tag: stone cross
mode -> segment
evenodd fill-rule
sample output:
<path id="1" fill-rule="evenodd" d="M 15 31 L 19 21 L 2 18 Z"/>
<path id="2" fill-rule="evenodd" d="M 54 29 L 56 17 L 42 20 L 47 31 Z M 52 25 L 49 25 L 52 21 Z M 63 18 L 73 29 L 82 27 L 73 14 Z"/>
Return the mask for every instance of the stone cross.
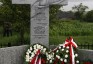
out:
<path id="1" fill-rule="evenodd" d="M 30 32 L 31 37 L 30 38 L 30 43 L 32 44 L 39 43 L 46 46 L 47 47 L 49 47 L 49 5 L 55 4 L 62 5 L 66 5 L 67 4 L 67 0 L 12 0 L 12 3 L 15 4 L 30 4 L 31 6 L 31 15 L 30 20 L 31 18 L 30 23 L 31 23 L 30 28 L 31 31 Z"/>

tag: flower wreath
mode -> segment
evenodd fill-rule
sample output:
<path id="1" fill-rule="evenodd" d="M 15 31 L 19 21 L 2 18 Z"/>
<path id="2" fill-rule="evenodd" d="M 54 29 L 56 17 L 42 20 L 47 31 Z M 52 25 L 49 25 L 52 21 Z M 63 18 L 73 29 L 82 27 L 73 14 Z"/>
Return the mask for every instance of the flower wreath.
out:
<path id="1" fill-rule="evenodd" d="M 66 46 L 60 46 L 54 50 L 52 51 L 56 54 L 54 55 L 55 61 L 54 59 L 54 64 L 58 64 L 56 63 L 61 64 L 63 64 L 70 63 L 70 59 L 69 61 L 70 57 L 69 53 L 70 54 L 69 50 L 69 46 L 65 47 Z M 77 52 L 75 51 L 73 52 L 75 53 L 74 56 L 75 61 L 76 59 L 75 64 L 79 64 L 79 60 L 77 60 L 78 56 Z M 77 50 L 76 48 L 75 50 Z"/>
<path id="2" fill-rule="evenodd" d="M 73 38 L 69 38 L 71 39 L 66 39 L 65 43 L 63 45 L 59 45 L 58 47 L 53 50 L 50 50 L 48 53 L 48 49 L 45 47 L 39 44 L 35 44 L 28 49 L 26 53 L 26 62 L 28 62 L 30 64 L 69 64 L 67 63 L 72 64 L 79 64 L 79 60 L 77 60 L 78 55 L 77 52 L 77 46 L 73 40 Z"/>
<path id="3" fill-rule="evenodd" d="M 46 60 L 46 55 L 45 55 L 47 50 L 48 49 L 43 46 L 39 44 L 36 44 L 32 46 L 31 45 L 30 49 L 27 50 L 26 55 L 26 62 L 30 62 L 30 64 L 33 64 L 39 62 L 42 60 L 43 63 L 47 63 L 45 62 Z M 36 61 L 37 61 L 38 62 L 36 62 Z"/>

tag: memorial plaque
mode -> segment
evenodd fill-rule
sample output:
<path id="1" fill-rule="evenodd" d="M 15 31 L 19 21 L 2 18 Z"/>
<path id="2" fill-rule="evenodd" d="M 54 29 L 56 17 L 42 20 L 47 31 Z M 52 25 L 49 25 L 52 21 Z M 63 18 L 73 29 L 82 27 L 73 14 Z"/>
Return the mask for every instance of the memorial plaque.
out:
<path id="1" fill-rule="evenodd" d="M 48 47 L 49 46 L 49 8 L 39 8 L 38 6 L 33 6 L 31 10 L 31 16 L 33 16 L 36 15 L 35 17 L 31 19 L 31 42 L 32 44 L 39 43 L 44 45 Z M 37 15 L 36 14 L 37 14 Z"/>

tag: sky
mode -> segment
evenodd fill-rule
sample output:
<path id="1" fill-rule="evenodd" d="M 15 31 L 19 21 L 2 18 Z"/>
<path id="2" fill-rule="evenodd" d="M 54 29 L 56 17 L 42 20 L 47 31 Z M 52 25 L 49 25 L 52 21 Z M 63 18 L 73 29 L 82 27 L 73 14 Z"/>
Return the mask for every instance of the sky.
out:
<path id="1" fill-rule="evenodd" d="M 68 5 L 67 5 L 62 8 L 61 9 L 65 11 L 69 11 L 73 9 L 71 8 L 75 5 L 79 5 L 81 3 L 84 5 L 89 7 L 90 8 L 85 11 L 93 10 L 93 0 L 69 0 L 68 3 Z"/>

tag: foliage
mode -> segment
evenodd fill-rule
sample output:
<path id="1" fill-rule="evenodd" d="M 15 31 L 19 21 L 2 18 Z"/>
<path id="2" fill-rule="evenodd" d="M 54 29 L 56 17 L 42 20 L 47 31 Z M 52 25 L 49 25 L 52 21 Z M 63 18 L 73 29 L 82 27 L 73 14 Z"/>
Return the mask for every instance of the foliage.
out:
<path id="1" fill-rule="evenodd" d="M 11 22 L 12 23 L 14 28 L 12 29 L 16 30 L 19 29 L 18 32 L 20 35 L 20 41 L 23 42 L 24 42 L 24 37 L 25 29 L 29 28 L 29 25 L 30 21 L 29 23 L 30 18 L 29 20 L 30 16 L 29 14 L 30 14 L 29 10 L 30 11 L 29 5 L 13 5 L 11 1 L 12 0 L 2 0 L 0 1 L 4 4 L 0 7 L 0 18 L 1 16 L 0 23 L 3 24 L 5 22 Z"/>
<path id="2" fill-rule="evenodd" d="M 89 22 L 93 22 L 93 10 L 89 11 L 86 15 L 86 16 L 85 20 Z"/>
<path id="3" fill-rule="evenodd" d="M 50 28 L 50 35 L 53 36 L 82 36 L 89 35 L 93 35 L 93 23 L 83 22 L 81 22 L 77 20 L 54 20 L 55 23 L 53 24 L 49 24 L 51 25 Z"/>
<path id="4" fill-rule="evenodd" d="M 29 44 L 30 44 L 30 38 L 29 34 L 25 34 L 24 37 L 24 42 L 26 43 L 21 44 L 20 41 L 19 34 L 15 34 L 17 33 L 13 34 L 13 36 L 7 37 L 2 37 L 4 36 L 0 35 L 0 47 L 8 47 L 8 43 L 10 43 L 11 46 L 16 46 L 23 45 L 26 44 L 24 45 Z"/>
<path id="5" fill-rule="evenodd" d="M 50 22 L 54 23 L 52 21 L 53 19 L 57 19 L 57 14 L 59 10 L 60 7 L 63 7 L 60 5 L 50 5 L 50 12 L 49 10 L 50 16 Z"/>
<path id="6" fill-rule="evenodd" d="M 86 6 L 81 3 L 80 4 L 73 7 L 72 6 L 72 10 L 74 10 L 76 18 L 77 19 L 81 20 L 84 13 L 87 8 L 88 10 L 88 6 Z"/>

